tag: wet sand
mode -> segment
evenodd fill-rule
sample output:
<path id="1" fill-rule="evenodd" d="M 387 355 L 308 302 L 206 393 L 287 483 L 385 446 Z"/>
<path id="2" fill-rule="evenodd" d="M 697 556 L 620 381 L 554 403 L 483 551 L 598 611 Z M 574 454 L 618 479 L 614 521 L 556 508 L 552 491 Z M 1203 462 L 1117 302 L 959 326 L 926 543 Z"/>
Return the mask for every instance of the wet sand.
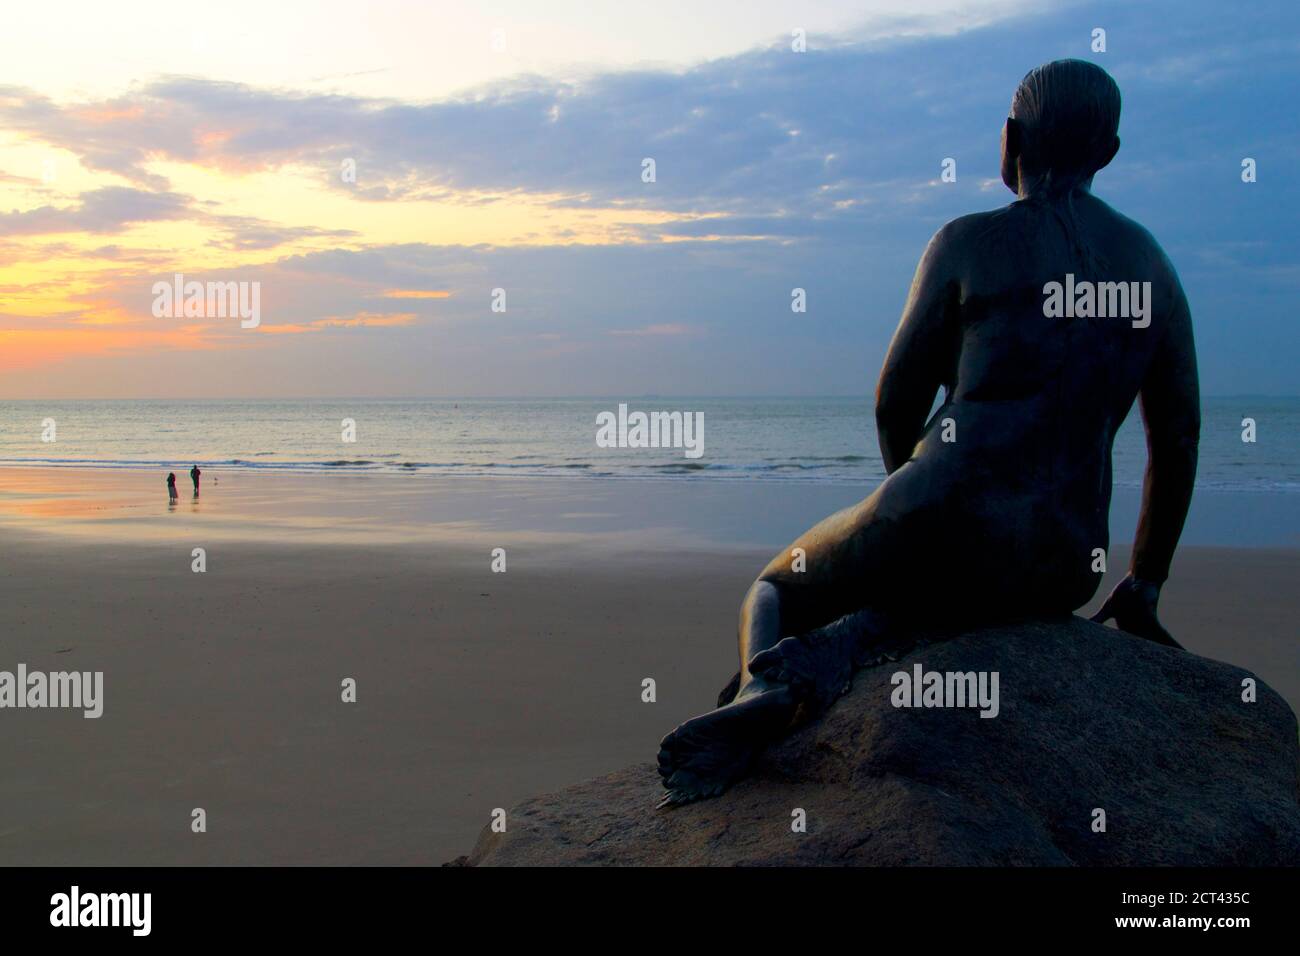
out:
<path id="1" fill-rule="evenodd" d="M 169 513 L 162 483 L 137 508 L 139 473 L 0 471 L 0 580 L 0 669 L 104 671 L 104 714 L 95 721 L 65 710 L 0 710 L 0 864 L 436 864 L 466 851 L 495 807 L 653 757 L 660 735 L 707 706 L 734 670 L 735 611 L 753 576 L 790 535 L 771 521 L 745 526 L 742 514 L 801 514 L 858 491 L 673 482 L 642 490 L 630 482 L 475 482 L 413 486 L 410 481 L 227 475 Z M 1300 550 L 1190 546 L 1181 549 L 1161 606 L 1165 624 L 1191 651 L 1246 666 L 1300 707 L 1300 669 L 1294 637 Z M 1124 566 L 1124 549 L 1116 547 L 1094 607 Z M 191 572 L 192 547 L 206 548 L 207 572 Z M 207 833 L 191 833 L 191 811 L 206 810 Z M 491 571 L 493 547 L 506 548 L 507 572 Z M 657 702 L 641 702 L 642 679 L 656 680 Z M 341 701 L 343 679 L 356 679 L 357 702 Z"/>

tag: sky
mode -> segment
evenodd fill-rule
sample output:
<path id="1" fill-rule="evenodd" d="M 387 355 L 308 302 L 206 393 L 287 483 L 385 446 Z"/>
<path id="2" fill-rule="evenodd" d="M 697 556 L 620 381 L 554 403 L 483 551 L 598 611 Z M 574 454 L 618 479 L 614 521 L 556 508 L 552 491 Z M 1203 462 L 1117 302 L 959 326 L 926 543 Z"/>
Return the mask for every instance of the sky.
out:
<path id="1" fill-rule="evenodd" d="M 1290 313 L 1300 288 L 1299 187 L 1300 14 L 1290 0 L 1251 4 L 1249 16 L 1219 1 L 1093 3 L 929 0 L 871 3 L 695 2 L 341 3 L 140 3 L 50 3 L 6 10 L 0 41 L 0 398 L 660 395 L 867 395 L 873 386 L 921 250 L 944 221 L 1012 200 L 998 177 L 999 130 L 1018 80 L 1037 63 L 1072 55 L 1104 65 L 1124 91 L 1120 155 L 1095 181 L 1094 192 L 1153 231 L 1178 269 L 1192 306 L 1206 394 L 1295 394 L 1300 332 Z M 154 315 L 155 284 L 179 273 L 194 281 L 257 283 L 261 323 L 248 329 L 235 317 Z M 806 290 L 807 312 L 790 311 L 792 288 Z M 1241 162 L 1255 159 L 1257 182 L 1242 183 Z M 944 159 L 956 159 L 956 182 L 940 180 Z M 1106 50 L 1092 50 L 1095 29 L 1105 29 Z"/>

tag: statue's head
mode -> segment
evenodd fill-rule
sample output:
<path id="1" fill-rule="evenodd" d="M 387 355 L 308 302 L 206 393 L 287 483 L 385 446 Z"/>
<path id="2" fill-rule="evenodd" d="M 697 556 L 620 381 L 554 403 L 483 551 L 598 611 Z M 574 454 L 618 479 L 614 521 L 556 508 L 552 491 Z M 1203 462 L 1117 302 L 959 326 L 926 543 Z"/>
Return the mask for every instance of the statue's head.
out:
<path id="1" fill-rule="evenodd" d="M 1040 189 L 1052 192 L 1090 185 L 1093 175 L 1109 163 L 1119 149 L 1118 126 L 1122 99 L 1117 85 L 1105 70 L 1088 61 L 1066 59 L 1053 61 L 1036 68 L 1024 77 L 1015 93 L 1002 136 L 1002 179 L 1011 190 L 1025 196 Z"/>

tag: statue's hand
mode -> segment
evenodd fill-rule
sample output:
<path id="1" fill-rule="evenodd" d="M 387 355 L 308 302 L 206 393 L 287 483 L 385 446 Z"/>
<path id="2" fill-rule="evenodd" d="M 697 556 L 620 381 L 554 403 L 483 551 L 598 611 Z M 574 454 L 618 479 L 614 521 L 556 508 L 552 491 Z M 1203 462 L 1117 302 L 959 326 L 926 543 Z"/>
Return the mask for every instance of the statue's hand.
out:
<path id="1" fill-rule="evenodd" d="M 1171 647 L 1182 647 L 1160 623 L 1157 616 L 1157 605 L 1161 585 L 1135 578 L 1130 572 L 1115 588 L 1091 620 L 1097 623 L 1103 623 L 1113 618 L 1120 629 L 1140 637 Z"/>

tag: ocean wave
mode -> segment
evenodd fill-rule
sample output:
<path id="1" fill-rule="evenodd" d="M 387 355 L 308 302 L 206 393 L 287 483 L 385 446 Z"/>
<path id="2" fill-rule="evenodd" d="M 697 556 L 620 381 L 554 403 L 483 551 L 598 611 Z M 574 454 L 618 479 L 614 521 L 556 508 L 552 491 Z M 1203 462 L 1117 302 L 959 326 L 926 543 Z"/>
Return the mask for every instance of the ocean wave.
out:
<path id="1" fill-rule="evenodd" d="M 765 461 L 788 462 L 814 461 L 823 462 L 840 462 L 847 463 L 860 462 L 879 459 L 874 459 L 870 456 L 857 454 L 834 456 L 803 456 L 799 458 L 781 457 L 769 457 L 764 459 Z"/>
<path id="2" fill-rule="evenodd" d="M 687 461 L 664 463 L 638 464 L 627 465 L 624 467 L 664 471 L 690 471 L 733 470 L 735 466 L 712 463 L 707 463 L 691 460 Z"/>
<path id="3" fill-rule="evenodd" d="M 380 455 L 365 459 L 270 460 L 262 453 L 250 453 L 256 460 L 245 458 L 214 459 L 100 458 L 0 457 L 0 467 L 40 467 L 178 471 L 187 471 L 193 462 L 209 474 L 225 470 L 264 473 L 362 475 L 390 474 L 458 477 L 567 478 L 656 481 L 667 480 L 751 481 L 874 484 L 884 479 L 883 470 L 864 456 L 811 456 L 801 459 L 766 458 L 756 462 L 710 462 L 686 459 L 666 462 L 582 461 L 569 458 L 534 456 L 530 461 L 396 461 Z M 1198 475 L 1196 490 L 1214 492 L 1300 494 L 1300 481 L 1291 477 L 1231 477 L 1221 472 Z M 1141 477 L 1116 475 L 1113 487 L 1127 491 L 1142 487 Z"/>

